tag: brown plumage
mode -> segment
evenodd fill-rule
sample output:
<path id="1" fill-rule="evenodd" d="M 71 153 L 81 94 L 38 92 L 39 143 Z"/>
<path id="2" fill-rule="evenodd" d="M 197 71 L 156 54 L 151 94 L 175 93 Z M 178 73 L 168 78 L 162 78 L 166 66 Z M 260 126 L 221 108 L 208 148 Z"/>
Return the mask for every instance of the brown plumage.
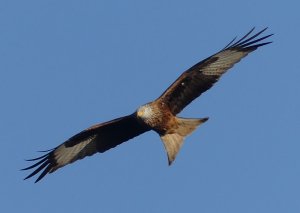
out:
<path id="1" fill-rule="evenodd" d="M 28 161 L 38 161 L 38 162 L 22 170 L 37 168 L 24 179 L 27 179 L 42 171 L 36 181 L 37 182 L 43 178 L 46 174 L 54 172 L 59 168 L 88 156 L 90 156 L 98 152 L 102 153 L 132 138 L 151 130 L 153 130 L 159 134 L 163 143 L 168 156 L 169 165 L 175 160 L 176 156 L 182 145 L 186 136 L 190 134 L 200 125 L 208 120 L 208 118 L 194 119 L 181 118 L 176 116 L 179 113 L 190 103 L 204 92 L 213 86 L 225 72 L 247 55 L 261 46 L 271 43 L 272 42 L 260 42 L 273 35 L 259 37 L 267 28 L 251 36 L 254 28 L 248 33 L 236 42 L 234 38 L 224 49 L 196 64 L 183 73 L 159 98 L 154 101 L 139 107 L 137 111 L 130 115 L 112 120 L 107 122 L 95 125 L 75 135 L 57 147 L 42 156 Z"/>

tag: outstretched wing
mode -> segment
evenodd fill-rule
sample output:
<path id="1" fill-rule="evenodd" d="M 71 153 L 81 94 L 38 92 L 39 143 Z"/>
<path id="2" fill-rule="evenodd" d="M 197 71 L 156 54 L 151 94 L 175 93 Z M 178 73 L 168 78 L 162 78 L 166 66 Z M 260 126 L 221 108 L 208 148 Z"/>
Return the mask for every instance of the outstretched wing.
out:
<path id="1" fill-rule="evenodd" d="M 37 163 L 22 170 L 26 170 L 36 168 L 32 173 L 24 179 L 27 179 L 33 176 L 42 171 L 36 181 L 37 182 L 43 178 L 47 173 L 51 173 L 59 168 L 76 161 L 82 159 L 87 156 L 90 156 L 98 152 L 102 153 L 124 142 L 145 132 L 150 130 L 148 127 L 144 126 L 137 121 L 135 115 L 133 114 L 131 115 L 115 119 L 111 121 L 100 124 L 95 125 L 79 133 L 72 137 L 62 144 L 55 148 L 51 150 L 46 154 L 40 157 L 33 159 L 28 161 L 38 161 Z"/>
<path id="2" fill-rule="evenodd" d="M 252 31 L 253 32 L 254 28 L 243 37 L 237 41 L 234 39 L 223 49 L 217 53 L 198 63 L 186 71 L 155 101 L 162 102 L 168 105 L 171 112 L 175 115 L 177 114 L 187 106 L 187 105 L 204 92 L 211 88 L 215 82 L 217 82 L 222 75 L 235 64 L 250 53 L 260 47 L 272 42 L 260 42 L 273 35 L 274 34 L 266 35 L 268 36 L 259 37 L 267 28 L 251 36 Z"/>

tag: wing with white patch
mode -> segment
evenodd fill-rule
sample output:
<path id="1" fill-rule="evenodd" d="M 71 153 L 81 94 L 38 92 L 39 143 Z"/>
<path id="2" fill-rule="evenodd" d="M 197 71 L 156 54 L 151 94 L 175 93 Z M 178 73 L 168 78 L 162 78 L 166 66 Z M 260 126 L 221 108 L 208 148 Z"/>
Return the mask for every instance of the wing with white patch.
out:
<path id="1" fill-rule="evenodd" d="M 230 42 L 224 49 L 202 61 L 198 63 L 183 73 L 157 100 L 158 102 L 162 102 L 168 105 L 171 111 L 175 115 L 179 113 L 179 112 L 191 102 L 213 86 L 215 82 L 217 82 L 222 75 L 235 64 L 237 63 L 251 52 L 255 50 L 259 47 L 271 43 L 271 42 L 260 42 L 273 35 L 271 34 L 263 37 L 259 37 L 267 28 L 251 36 L 254 28 L 252 30 L 239 40 L 234 43 L 235 39 Z"/>
<path id="2" fill-rule="evenodd" d="M 46 154 L 40 157 L 33 159 L 28 161 L 38 161 L 37 163 L 22 170 L 26 170 L 36 168 L 32 173 L 24 179 L 27 179 L 33 176 L 42 171 L 36 181 L 37 182 L 43 178 L 46 174 L 51 173 L 57 170 L 57 169 L 81 159 L 87 156 L 90 156 L 98 152 L 104 152 L 124 142 L 145 132 L 150 130 L 148 127 L 144 126 L 136 120 L 135 114 L 123 117 L 107 122 L 100 124 L 95 125 L 83 131 L 72 137 L 62 144 L 55 148 L 51 150 Z"/>

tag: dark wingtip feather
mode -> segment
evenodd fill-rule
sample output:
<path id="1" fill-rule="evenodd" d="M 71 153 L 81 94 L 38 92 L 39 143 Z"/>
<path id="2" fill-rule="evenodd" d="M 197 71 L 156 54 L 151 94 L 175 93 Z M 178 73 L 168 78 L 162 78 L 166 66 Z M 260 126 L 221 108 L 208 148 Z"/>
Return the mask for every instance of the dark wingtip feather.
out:
<path id="1" fill-rule="evenodd" d="M 25 161 L 35 161 L 43 158 L 49 155 L 48 153 L 44 155 L 36 158 L 29 159 L 25 159 Z"/>
<path id="2" fill-rule="evenodd" d="M 52 167 L 52 166 L 50 163 L 39 176 L 35 181 L 35 183 L 39 182 L 46 174 L 48 174 Z"/>
<path id="3" fill-rule="evenodd" d="M 25 180 L 35 175 L 43 169 L 49 164 L 49 160 L 47 160 L 47 161 L 40 165 L 39 167 L 26 177 L 23 179 Z M 37 166 L 36 164 L 35 166 Z"/>
<path id="4" fill-rule="evenodd" d="M 267 36 L 259 37 L 259 36 L 269 28 L 267 27 L 266 27 L 253 35 L 250 35 L 254 32 L 255 28 L 254 26 L 249 32 L 240 39 L 237 41 L 233 43 L 234 40 L 236 40 L 236 38 L 231 41 L 226 47 L 221 50 L 223 50 L 237 48 L 241 48 L 245 50 L 254 50 L 261 46 L 263 46 L 272 43 L 272 41 L 268 42 L 259 43 L 259 42 L 264 40 L 272 36 L 273 36 L 273 34 L 265 35 Z"/>
<path id="5" fill-rule="evenodd" d="M 202 118 L 202 121 L 203 123 L 209 120 L 209 117 L 204 117 L 206 118 Z"/>
<path id="6" fill-rule="evenodd" d="M 56 148 L 52 148 L 52 149 L 45 150 L 41 150 L 37 152 L 43 152 L 43 153 L 47 152 L 48 153 L 54 150 Z"/>
<path id="7" fill-rule="evenodd" d="M 255 29 L 255 27 L 253 27 L 249 32 L 240 39 L 231 45 L 230 47 L 232 47 L 238 44 L 248 37 Z"/>
<path id="8" fill-rule="evenodd" d="M 24 180 L 28 179 L 32 177 L 41 171 L 43 172 L 39 175 L 39 176 L 35 182 L 35 183 L 41 180 L 55 165 L 55 163 L 52 156 L 53 156 L 53 149 L 51 149 L 48 153 L 40 157 L 35 158 L 27 160 L 28 161 L 38 161 L 38 162 L 28 167 L 21 169 L 21 171 L 27 170 L 31 169 L 36 168 L 34 171 L 24 178 Z"/>
<path id="9" fill-rule="evenodd" d="M 230 46 L 231 44 L 232 46 L 232 44 L 237 38 L 237 36 L 233 38 L 222 50 L 223 50 Z"/>
<path id="10" fill-rule="evenodd" d="M 46 156 L 46 157 L 42 159 L 36 163 L 30 166 L 23 169 L 21 170 L 28 170 L 33 168 L 41 164 L 47 160 L 48 158 L 48 156 Z"/>
<path id="11" fill-rule="evenodd" d="M 251 45 L 256 43 L 258 45 L 259 45 L 258 42 L 259 42 L 268 38 L 272 36 L 274 34 L 271 34 L 266 36 L 253 40 L 252 39 L 256 37 L 251 38 L 249 41 L 244 42 L 240 44 L 239 43 L 239 47 L 247 48 L 248 47 Z M 266 42 L 264 44 L 268 43 L 270 42 Z"/>

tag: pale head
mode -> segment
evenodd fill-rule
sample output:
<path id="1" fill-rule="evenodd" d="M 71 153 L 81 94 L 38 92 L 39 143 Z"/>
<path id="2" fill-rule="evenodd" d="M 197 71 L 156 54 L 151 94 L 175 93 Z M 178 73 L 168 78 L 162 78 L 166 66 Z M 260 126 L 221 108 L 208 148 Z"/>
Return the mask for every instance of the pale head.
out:
<path id="1" fill-rule="evenodd" d="M 143 119 L 143 120 L 151 117 L 153 113 L 153 111 L 150 105 L 148 104 L 141 106 L 137 109 L 137 116 L 142 119 Z"/>

